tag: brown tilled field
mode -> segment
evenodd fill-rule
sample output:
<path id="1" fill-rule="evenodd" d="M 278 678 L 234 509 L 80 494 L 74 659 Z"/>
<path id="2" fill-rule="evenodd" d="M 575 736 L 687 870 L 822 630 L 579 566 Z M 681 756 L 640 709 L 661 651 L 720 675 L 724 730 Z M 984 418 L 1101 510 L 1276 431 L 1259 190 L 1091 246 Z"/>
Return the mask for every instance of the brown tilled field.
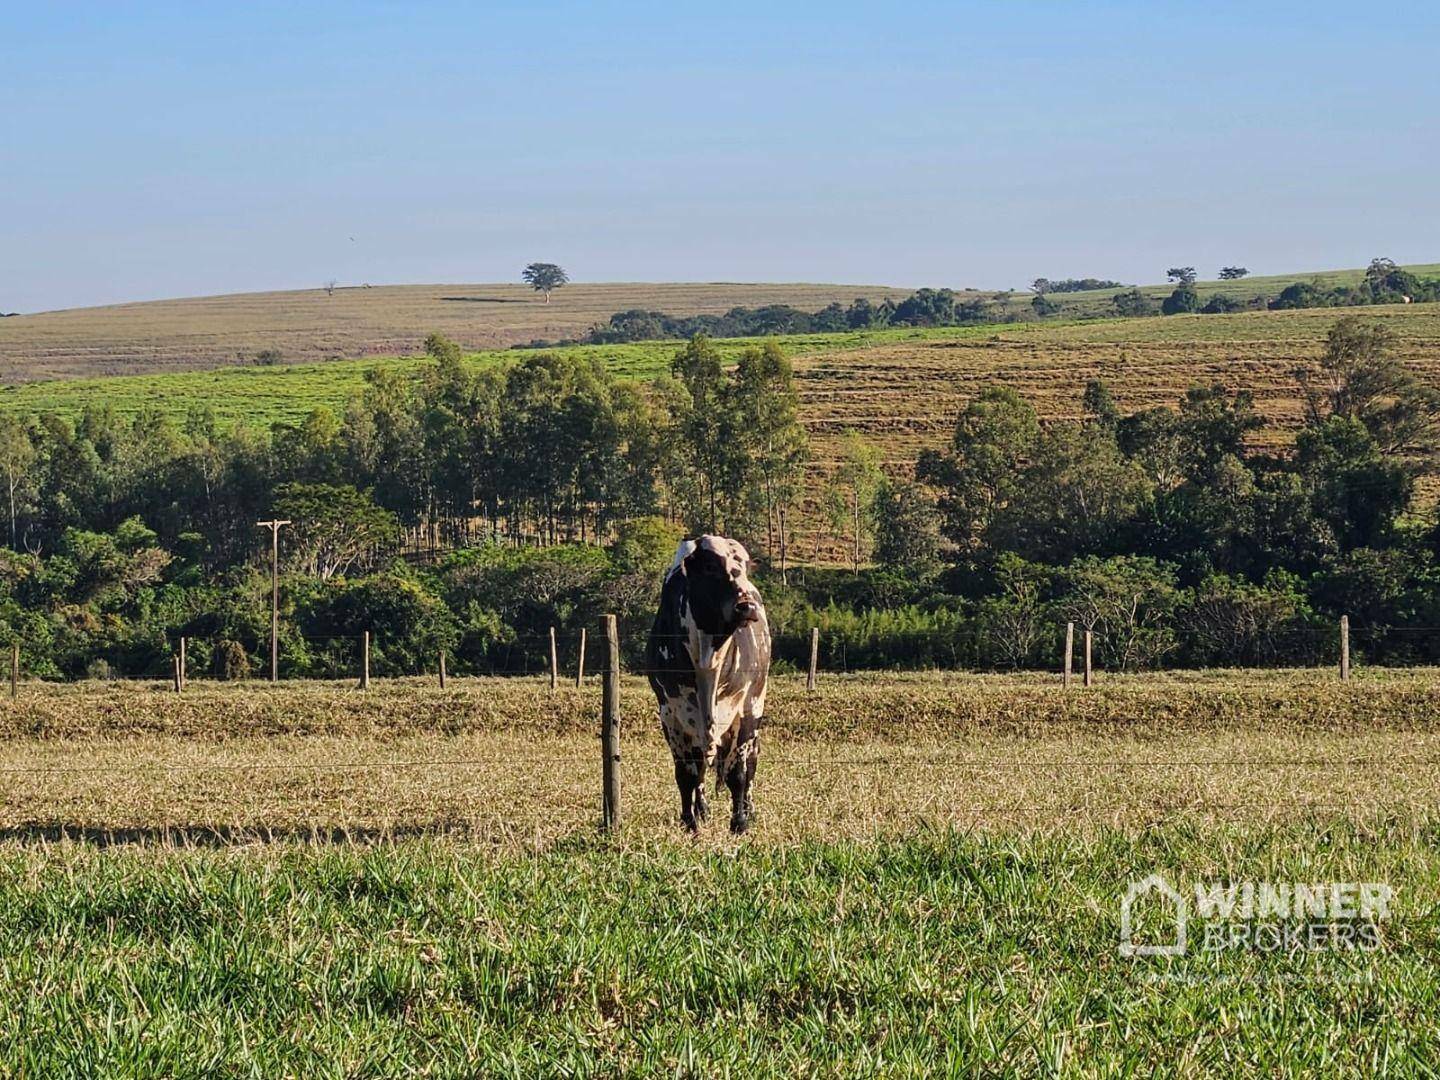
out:
<path id="1" fill-rule="evenodd" d="M 862 296 L 873 300 L 908 295 L 908 290 L 848 285 L 710 283 L 698 284 L 611 283 L 570 285 L 554 293 L 549 304 L 527 286 L 502 284 L 444 284 L 339 288 L 330 296 L 322 289 L 168 300 L 48 312 L 0 320 L 0 381 L 14 382 L 110 375 L 131 375 L 205 369 L 250 362 L 262 350 L 278 350 L 286 363 L 414 353 L 427 333 L 438 331 L 471 349 L 505 347 L 538 339 L 555 340 L 578 337 L 619 310 L 642 307 L 679 315 L 720 314 L 734 307 L 785 303 L 809 311 Z"/>

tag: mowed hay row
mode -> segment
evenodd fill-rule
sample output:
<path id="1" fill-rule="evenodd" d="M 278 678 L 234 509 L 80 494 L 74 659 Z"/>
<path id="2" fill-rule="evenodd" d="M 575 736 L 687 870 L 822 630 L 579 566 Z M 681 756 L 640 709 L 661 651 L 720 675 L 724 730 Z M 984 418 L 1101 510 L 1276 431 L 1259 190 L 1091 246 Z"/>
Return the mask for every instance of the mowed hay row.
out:
<path id="1" fill-rule="evenodd" d="M 1258 312 L 1232 316 L 1193 316 L 1097 322 L 1066 326 L 999 329 L 989 336 L 909 342 L 803 357 L 796 362 L 802 413 L 817 461 L 833 457 L 845 432 L 853 428 L 883 447 L 896 461 L 912 461 L 922 448 L 944 445 L 965 405 L 988 385 L 1007 385 L 1032 403 L 1043 420 L 1078 419 L 1085 385 L 1094 378 L 1106 381 L 1122 411 L 1175 405 L 1190 386 L 1218 384 L 1251 393 L 1268 426 L 1255 437 L 1263 445 L 1281 445 L 1303 420 L 1303 401 L 1296 371 L 1315 367 L 1330 327 L 1348 311 Z M 1409 305 L 1398 315 L 1389 308 L 1359 309 L 1354 314 L 1384 323 L 1397 333 L 1396 355 L 1423 380 L 1440 386 L 1440 305 Z"/>
<path id="2" fill-rule="evenodd" d="M 287 839 L 370 840 L 431 833 L 458 834 L 499 847 L 546 846 L 597 830 L 601 805 L 599 753 L 594 736 L 531 732 L 489 735 L 412 735 L 391 739 L 325 736 L 214 739 L 148 735 L 117 739 L 25 740 L 0 743 L 0 841 L 81 839 L 173 843 Z M 1440 736 L 1434 733 L 1282 734 L 1175 734 L 1138 741 L 1111 735 L 1017 740 L 997 737 L 898 742 L 876 740 L 865 748 L 814 738 L 763 742 L 754 793 L 759 816 L 750 837 L 762 843 L 909 833 L 921 829 L 1100 828 L 1179 817 L 1263 823 L 1319 816 L 1360 820 L 1396 813 L 1433 813 L 1440 774 Z M 680 838 L 672 761 L 658 733 L 647 727 L 622 743 L 622 815 L 626 837 L 634 842 Z M 710 842 L 728 843 L 729 794 L 706 779 L 711 815 L 704 834 Z"/>
<path id="3" fill-rule="evenodd" d="M 1440 730 L 1440 672 L 1430 668 L 1361 669 L 1345 684 L 1329 668 L 1118 675 L 1100 671 L 1094 688 L 1062 690 L 1058 676 L 1049 674 L 985 675 L 957 673 L 821 672 L 817 691 L 806 692 L 804 675 L 772 675 L 764 735 L 768 742 L 820 738 L 862 744 L 874 739 L 904 740 L 996 735 L 1019 738 L 1049 736 L 1056 730 L 1118 733 L 1140 738 L 1168 733 L 1222 730 L 1363 732 Z M 444 691 L 431 679 L 376 679 L 366 692 L 349 683 L 224 684 L 192 679 L 183 695 L 158 682 L 21 683 L 18 698 L 0 700 L 0 740 L 151 735 L 215 738 L 321 735 L 391 738 L 412 734 L 481 735 L 516 732 L 561 735 L 598 733 L 601 685 L 593 678 L 581 689 L 564 683 L 552 694 L 546 678 L 452 678 Z M 621 685 L 625 732 L 656 728 L 655 698 L 643 678 L 627 675 Z"/>
<path id="4" fill-rule="evenodd" d="M 11 382 L 193 370 L 248 363 L 262 350 L 278 350 L 286 363 L 416 353 L 427 334 L 440 331 L 470 349 L 506 347 L 538 339 L 555 340 L 578 337 L 616 312 L 638 307 L 679 315 L 720 314 L 734 307 L 788 304 L 808 311 L 865 297 L 874 301 L 907 295 L 907 290 L 858 285 L 704 283 L 696 284 L 573 284 L 553 293 L 549 303 L 527 286 L 506 284 L 450 284 L 338 288 L 331 296 L 321 289 L 157 301 L 41 313 L 0 320 L 0 380 Z"/>
<path id="5" fill-rule="evenodd" d="M 1081 696 L 1026 680 L 988 680 L 979 697 L 942 702 L 917 678 L 869 688 L 848 678 L 810 698 L 784 683 L 763 736 L 755 797 L 760 814 L 748 840 L 765 844 L 955 828 L 970 830 L 1130 828 L 1173 818 L 1263 824 L 1318 817 L 1365 821 L 1433 811 L 1440 774 L 1440 735 L 1417 681 L 1372 680 L 1341 695 L 1301 692 L 1302 680 L 1292 676 L 1248 680 L 1250 695 L 1225 694 L 1222 679 L 1179 681 L 1162 688 L 1173 708 L 1135 716 L 1124 686 Z M 428 727 L 402 715 L 406 693 L 360 695 L 383 709 L 366 730 L 236 731 L 216 706 L 227 691 L 195 694 L 205 719 L 37 736 L 14 733 L 0 742 L 0 840 L 201 843 L 286 839 L 359 842 L 441 832 L 502 849 L 542 848 L 596 833 L 600 802 L 600 754 L 592 717 L 578 694 L 562 695 L 547 720 L 482 730 L 478 716 L 442 719 Z M 630 684 L 624 697 L 622 808 L 627 844 L 680 839 L 672 763 L 641 689 Z M 711 781 L 707 843 L 727 845 L 728 794 Z M 533 685 L 509 694 L 511 708 L 536 708 Z M 912 713 L 896 712 L 901 689 L 917 702 Z M 996 683 L 1009 685 L 1016 702 L 1002 709 Z M 433 712 L 459 712 L 443 695 Z M 321 689 L 311 697 L 324 702 L 340 691 Z"/>

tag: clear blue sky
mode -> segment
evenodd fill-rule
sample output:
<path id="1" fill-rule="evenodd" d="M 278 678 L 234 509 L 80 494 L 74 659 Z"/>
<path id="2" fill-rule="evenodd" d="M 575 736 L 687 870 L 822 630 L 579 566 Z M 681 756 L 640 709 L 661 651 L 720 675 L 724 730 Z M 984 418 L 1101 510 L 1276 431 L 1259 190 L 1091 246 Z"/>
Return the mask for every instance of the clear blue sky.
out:
<path id="1" fill-rule="evenodd" d="M 1156 281 L 1169 265 L 1243 263 L 1258 273 L 1362 264 L 1375 254 L 1405 262 L 1440 261 L 1435 192 L 1440 170 L 1440 5 L 1333 3 L 743 3 L 55 4 L 0 2 L 0 310 L 30 311 L 122 300 L 347 283 L 513 281 L 528 260 L 560 261 L 576 280 L 793 280 L 1018 288 L 1039 274 Z"/>

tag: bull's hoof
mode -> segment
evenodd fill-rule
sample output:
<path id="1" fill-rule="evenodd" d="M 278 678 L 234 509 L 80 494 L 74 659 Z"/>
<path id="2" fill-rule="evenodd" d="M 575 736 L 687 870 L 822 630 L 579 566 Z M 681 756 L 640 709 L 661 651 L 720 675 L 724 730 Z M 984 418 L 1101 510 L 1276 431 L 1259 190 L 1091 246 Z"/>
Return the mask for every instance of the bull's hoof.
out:
<path id="1" fill-rule="evenodd" d="M 689 815 L 682 815 L 681 822 L 686 831 L 692 834 L 697 834 L 699 830 L 699 825 L 693 813 Z"/>
<path id="2" fill-rule="evenodd" d="M 735 835 L 740 835 L 744 833 L 748 830 L 750 823 L 750 819 L 748 815 L 738 813 L 733 815 L 730 821 L 730 832 Z"/>
<path id="3" fill-rule="evenodd" d="M 705 800 L 697 798 L 694 810 L 694 816 L 699 823 L 703 823 L 709 820 L 709 815 L 708 804 Z"/>

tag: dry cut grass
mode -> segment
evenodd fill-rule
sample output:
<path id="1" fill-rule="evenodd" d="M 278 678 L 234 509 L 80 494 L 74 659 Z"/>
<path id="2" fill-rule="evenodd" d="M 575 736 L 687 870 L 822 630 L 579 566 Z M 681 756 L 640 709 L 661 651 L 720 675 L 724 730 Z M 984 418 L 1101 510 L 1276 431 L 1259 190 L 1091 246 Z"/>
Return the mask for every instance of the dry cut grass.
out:
<path id="1" fill-rule="evenodd" d="M 981 829 L 1096 829 L 1172 819 L 1283 822 L 1321 812 L 1357 817 L 1428 810 L 1440 777 L 1439 693 L 1432 672 L 1374 673 L 1343 687 L 1324 671 L 1113 679 L 1089 691 L 1063 691 L 1044 677 L 856 676 L 827 678 L 814 696 L 794 677 L 776 679 L 757 790 L 760 815 L 751 841 L 767 843 L 904 833 L 919 827 Z M 179 696 L 155 684 L 28 688 L 0 714 L 0 836 L 23 839 L 66 835 L 181 842 L 262 836 L 369 838 L 423 833 L 457 833 L 504 849 L 544 847 L 594 831 L 599 808 L 598 686 L 550 694 L 538 680 L 459 680 L 445 691 L 413 679 L 377 686 L 367 693 L 339 685 L 215 687 L 198 684 Z M 638 843 L 677 837 L 676 801 L 668 758 L 645 687 L 628 679 L 623 697 L 626 838 Z M 730 844 L 719 813 L 704 842 Z"/>

